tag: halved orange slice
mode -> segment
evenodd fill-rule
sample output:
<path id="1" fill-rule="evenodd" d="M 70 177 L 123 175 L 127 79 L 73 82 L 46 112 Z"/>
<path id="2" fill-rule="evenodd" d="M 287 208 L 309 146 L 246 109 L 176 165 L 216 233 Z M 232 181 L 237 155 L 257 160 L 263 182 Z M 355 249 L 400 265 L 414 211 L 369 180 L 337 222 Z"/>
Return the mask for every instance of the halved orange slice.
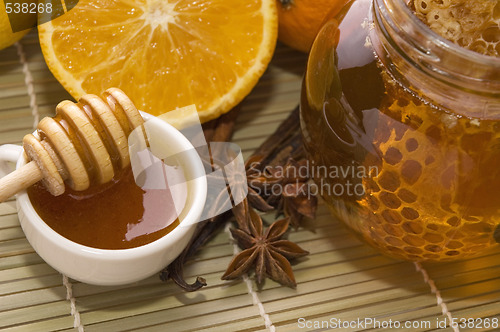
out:
<path id="1" fill-rule="evenodd" d="M 75 7 L 63 15 L 39 26 L 40 42 L 45 59 L 53 74 L 71 95 L 76 99 L 87 93 L 99 94 L 110 87 L 119 87 L 130 97 L 139 109 L 158 116 L 178 107 L 195 104 L 203 122 L 217 117 L 239 103 L 251 90 L 265 70 L 273 54 L 277 35 L 277 17 L 275 0 L 80 0 Z"/>

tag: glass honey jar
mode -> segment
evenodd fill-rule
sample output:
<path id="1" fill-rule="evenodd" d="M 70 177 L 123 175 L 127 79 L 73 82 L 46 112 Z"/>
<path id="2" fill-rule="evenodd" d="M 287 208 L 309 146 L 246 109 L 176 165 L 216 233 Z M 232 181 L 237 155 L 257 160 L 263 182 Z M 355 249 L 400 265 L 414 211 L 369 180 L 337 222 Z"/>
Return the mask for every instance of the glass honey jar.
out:
<path id="1" fill-rule="evenodd" d="M 320 193 L 333 214 L 343 221 L 366 241 L 390 256 L 415 261 L 442 261 L 468 257 L 496 245 L 500 239 L 500 57 L 478 53 L 445 39 L 418 18 L 407 2 L 402 0 L 357 0 L 352 2 L 334 19 L 327 22 L 318 35 L 309 56 L 301 97 L 301 125 L 305 146 L 309 159 L 309 170 Z M 490 44 L 498 42 L 498 21 L 483 38 Z M 499 44 L 492 47 L 498 52 Z"/>

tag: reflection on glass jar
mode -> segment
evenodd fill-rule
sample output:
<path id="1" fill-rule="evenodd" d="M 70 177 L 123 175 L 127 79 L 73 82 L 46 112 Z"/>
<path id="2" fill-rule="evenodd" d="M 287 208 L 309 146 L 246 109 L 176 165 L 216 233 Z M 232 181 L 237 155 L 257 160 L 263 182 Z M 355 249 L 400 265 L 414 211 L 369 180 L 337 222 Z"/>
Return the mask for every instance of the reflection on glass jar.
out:
<path id="1" fill-rule="evenodd" d="M 316 40 L 310 54 L 301 96 L 301 123 L 304 139 L 316 185 L 333 213 L 358 233 L 368 242 L 391 256 L 417 261 L 457 259 L 475 254 L 496 244 L 500 232 L 495 233 L 500 224 L 500 58 L 478 54 L 455 45 L 434 33 L 414 15 L 403 0 L 355 0 L 338 17 L 325 25 Z"/>

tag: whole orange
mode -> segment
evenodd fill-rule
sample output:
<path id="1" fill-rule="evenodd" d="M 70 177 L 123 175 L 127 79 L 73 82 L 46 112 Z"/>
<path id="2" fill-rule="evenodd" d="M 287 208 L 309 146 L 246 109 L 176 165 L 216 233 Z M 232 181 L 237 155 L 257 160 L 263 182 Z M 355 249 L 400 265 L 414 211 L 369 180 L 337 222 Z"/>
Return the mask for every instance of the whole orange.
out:
<path id="1" fill-rule="evenodd" d="M 293 48 L 308 53 L 314 40 L 322 25 L 326 20 L 338 14 L 344 6 L 352 0 L 276 0 L 278 5 L 278 21 L 279 25 L 278 38 L 281 42 Z"/>

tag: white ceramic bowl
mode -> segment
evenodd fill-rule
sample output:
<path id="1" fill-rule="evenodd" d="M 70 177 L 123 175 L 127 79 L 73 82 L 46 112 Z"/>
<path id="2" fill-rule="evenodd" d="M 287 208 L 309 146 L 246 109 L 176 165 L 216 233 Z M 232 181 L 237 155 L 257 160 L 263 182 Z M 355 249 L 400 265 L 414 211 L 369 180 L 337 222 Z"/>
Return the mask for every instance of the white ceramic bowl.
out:
<path id="1" fill-rule="evenodd" d="M 26 191 L 17 194 L 17 208 L 20 222 L 23 230 L 30 244 L 41 257 L 56 270 L 76 280 L 90 284 L 103 285 L 116 285 L 132 283 L 148 277 L 158 272 L 174 260 L 183 250 L 192 236 L 205 204 L 207 189 L 206 176 L 199 176 L 204 173 L 201 161 L 196 153 L 181 153 L 178 161 L 184 169 L 187 178 L 193 179 L 187 182 L 188 188 L 188 199 L 185 207 L 180 217 L 180 225 L 163 237 L 151 243 L 142 246 L 129 249 L 112 250 L 98 249 L 86 246 L 70 241 L 53 230 L 41 219 L 32 206 Z M 165 147 L 171 146 L 180 151 L 193 149 L 191 143 L 177 130 L 165 122 L 146 113 L 142 113 L 152 134 L 161 142 L 165 142 Z M 10 159 L 14 156 L 19 156 L 17 162 L 17 169 L 27 163 L 19 146 L 10 145 L 0 147 L 0 159 L 4 160 L 1 166 L 5 170 L 5 161 Z"/>

